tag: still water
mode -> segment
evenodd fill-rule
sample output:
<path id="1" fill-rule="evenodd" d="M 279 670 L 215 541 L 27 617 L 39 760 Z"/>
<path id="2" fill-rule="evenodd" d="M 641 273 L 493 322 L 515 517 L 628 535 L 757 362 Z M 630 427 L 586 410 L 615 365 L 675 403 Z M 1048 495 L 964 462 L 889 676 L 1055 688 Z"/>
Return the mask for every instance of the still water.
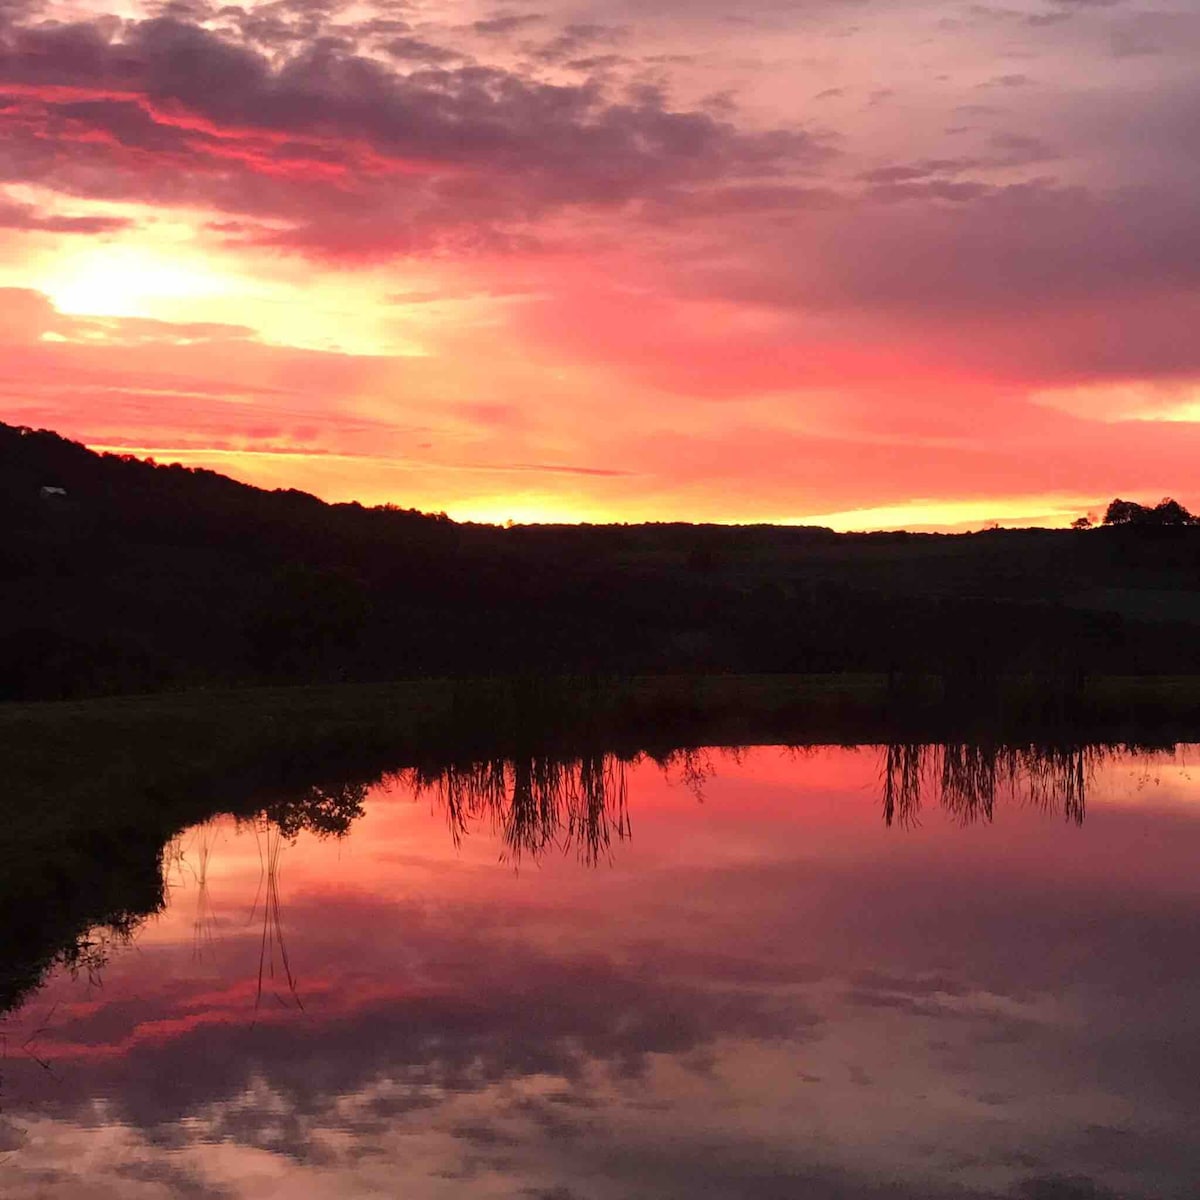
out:
<path id="1" fill-rule="evenodd" d="M 666 1198 L 1186 1197 L 1200 1195 L 1200 779 L 1194 747 L 1155 754 L 982 755 L 961 748 L 763 749 L 678 754 L 670 760 L 496 763 L 430 777 L 401 772 L 365 792 L 339 797 L 339 821 L 314 819 L 302 808 L 244 821 L 222 816 L 182 832 L 163 852 L 167 905 L 124 938 L 93 930 L 81 967 L 60 967 L 4 1021 L 0 1169 L 5 1197 L 95 1200 L 519 1196 L 539 1200 Z"/>

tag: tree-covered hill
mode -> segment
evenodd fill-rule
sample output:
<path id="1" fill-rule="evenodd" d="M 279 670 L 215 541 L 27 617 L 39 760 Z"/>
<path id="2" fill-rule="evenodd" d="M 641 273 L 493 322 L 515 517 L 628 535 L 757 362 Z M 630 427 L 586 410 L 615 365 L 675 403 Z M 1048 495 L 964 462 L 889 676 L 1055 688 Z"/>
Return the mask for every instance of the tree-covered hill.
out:
<path id="1" fill-rule="evenodd" d="M 374 679 L 523 672 L 808 671 L 862 670 L 977 675 L 993 672 L 1042 672 L 1066 679 L 1087 671 L 1166 673 L 1200 670 L 1193 619 L 1200 619 L 1200 529 L 1185 525 L 987 532 L 969 535 L 893 534 L 845 535 L 807 527 L 650 525 L 492 527 L 397 508 L 325 503 L 300 491 L 263 491 L 210 472 L 97 453 L 53 434 L 0 424 L 0 698 L 47 698 L 215 684 Z"/>

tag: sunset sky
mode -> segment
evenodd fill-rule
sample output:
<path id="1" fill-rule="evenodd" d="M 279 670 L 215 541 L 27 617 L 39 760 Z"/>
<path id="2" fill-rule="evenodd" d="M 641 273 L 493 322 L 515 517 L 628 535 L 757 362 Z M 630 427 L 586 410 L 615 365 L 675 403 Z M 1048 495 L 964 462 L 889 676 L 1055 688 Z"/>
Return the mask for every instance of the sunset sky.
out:
<path id="1" fill-rule="evenodd" d="M 922 0 L 547 0 L 509 5 L 432 0 L 283 0 L 241 7 L 191 0 L 149 6 L 0 0 L 0 420 L 55 429 L 90 445 L 214 468 L 254 483 L 489 520 L 813 521 L 841 528 L 1062 524 L 1116 496 L 1200 505 L 1200 72 L 1200 7 L 1192 0 L 1023 0 L 960 4 Z"/>

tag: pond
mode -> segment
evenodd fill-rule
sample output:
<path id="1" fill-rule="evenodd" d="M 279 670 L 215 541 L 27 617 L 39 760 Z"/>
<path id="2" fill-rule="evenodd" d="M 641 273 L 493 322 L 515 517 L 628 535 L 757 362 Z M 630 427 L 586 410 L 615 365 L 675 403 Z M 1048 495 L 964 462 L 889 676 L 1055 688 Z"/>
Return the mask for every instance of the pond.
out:
<path id="1" fill-rule="evenodd" d="M 646 1198 L 1194 1197 L 1200 1172 L 1200 880 L 1200 783 L 1193 746 L 1153 752 L 914 746 L 707 749 L 652 757 L 500 760 L 391 774 L 373 785 L 266 802 L 255 817 L 217 816 L 178 834 L 155 859 L 164 885 L 162 911 L 90 932 L 5 1016 L 0 1158 L 6 1197 L 80 1200 L 505 1197 L 562 1200 Z"/>

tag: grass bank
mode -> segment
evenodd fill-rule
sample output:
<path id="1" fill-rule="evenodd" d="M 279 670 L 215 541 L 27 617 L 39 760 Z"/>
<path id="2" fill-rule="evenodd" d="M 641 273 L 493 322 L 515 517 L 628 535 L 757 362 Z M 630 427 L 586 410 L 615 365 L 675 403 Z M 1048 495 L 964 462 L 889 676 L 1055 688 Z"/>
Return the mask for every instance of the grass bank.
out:
<path id="1" fill-rule="evenodd" d="M 586 746 L 628 751 L 720 744 L 971 740 L 1156 742 L 1200 737 L 1200 677 L 1098 677 L 1071 685 L 1024 676 L 995 680 L 836 674 L 661 676 L 620 679 L 552 679 L 416 680 L 382 684 L 196 691 L 92 700 L 0 705 L 0 776 L 5 782 L 0 808 L 28 820 L 65 817 L 83 801 L 104 806 L 110 814 L 145 813 L 148 799 L 167 812 L 222 792 L 230 804 L 248 790 L 341 773 L 356 763 L 369 770 L 427 759 Z"/>

